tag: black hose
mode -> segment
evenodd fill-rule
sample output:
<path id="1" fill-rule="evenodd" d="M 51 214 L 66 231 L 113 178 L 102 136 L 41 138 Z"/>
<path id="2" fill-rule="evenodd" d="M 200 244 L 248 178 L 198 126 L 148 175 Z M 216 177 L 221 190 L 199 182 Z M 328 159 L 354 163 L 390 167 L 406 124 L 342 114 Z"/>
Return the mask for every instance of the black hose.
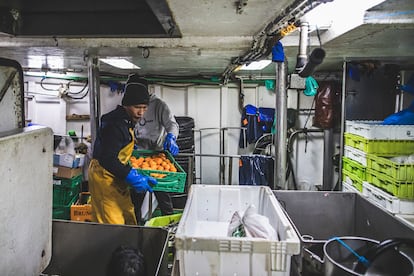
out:
<path id="1" fill-rule="evenodd" d="M 286 180 L 288 180 L 289 176 L 289 174 L 292 174 L 292 178 L 294 189 L 294 190 L 298 190 L 296 179 L 296 177 L 294 171 L 292 161 L 289 153 L 288 151 L 287 157 L 288 161 L 287 159 L 288 172 L 286 176 Z"/>
<path id="2" fill-rule="evenodd" d="M 309 57 L 309 61 L 308 62 L 303 69 L 303 70 L 298 73 L 300 77 L 304 77 L 303 78 L 310 76 L 314 71 L 316 67 L 322 63 L 324 58 L 325 58 L 325 50 L 324 50 L 321 48 L 315 48 L 312 52 Z"/>

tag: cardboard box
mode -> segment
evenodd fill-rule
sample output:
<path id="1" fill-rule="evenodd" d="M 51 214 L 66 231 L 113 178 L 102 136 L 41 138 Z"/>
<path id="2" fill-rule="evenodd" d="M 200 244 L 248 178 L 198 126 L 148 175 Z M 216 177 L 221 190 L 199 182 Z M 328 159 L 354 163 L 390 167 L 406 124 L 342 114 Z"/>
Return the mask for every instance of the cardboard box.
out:
<path id="1" fill-rule="evenodd" d="M 88 192 L 83 192 L 79 194 L 79 199 L 71 206 L 70 215 L 70 219 L 73 221 L 88 221 L 88 222 L 92 221 L 91 206 L 92 205 L 88 203 L 90 198 L 90 193 Z"/>
<path id="2" fill-rule="evenodd" d="M 84 161 L 85 157 L 84 154 L 76 154 L 75 156 L 70 154 L 61 154 L 55 153 L 53 156 L 53 165 L 56 166 L 60 166 L 72 168 L 82 167 L 84 165 Z"/>
<path id="3" fill-rule="evenodd" d="M 54 166 L 53 169 L 53 176 L 63 178 L 72 178 L 82 174 L 82 168 L 78 167 L 79 168 L 71 168 L 60 166 Z"/>

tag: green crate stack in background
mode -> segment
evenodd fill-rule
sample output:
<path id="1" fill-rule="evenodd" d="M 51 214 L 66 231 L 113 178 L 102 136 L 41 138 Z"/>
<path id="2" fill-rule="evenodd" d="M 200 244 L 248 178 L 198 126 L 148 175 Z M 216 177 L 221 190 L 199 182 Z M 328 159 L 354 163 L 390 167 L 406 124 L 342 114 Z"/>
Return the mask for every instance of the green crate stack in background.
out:
<path id="1" fill-rule="evenodd" d="M 354 187 L 359 191 L 362 192 L 362 182 L 366 180 L 366 167 L 359 163 L 344 156 L 342 162 L 343 166 L 342 175 L 342 180 L 347 183 L 352 185 Z"/>
<path id="2" fill-rule="evenodd" d="M 366 166 L 361 165 L 360 159 L 343 157 L 343 179 L 350 178 L 354 180 L 360 180 L 362 176 L 366 182 L 379 188 L 389 194 L 405 200 L 414 200 L 414 163 L 406 164 L 394 162 L 391 158 L 406 156 L 414 154 L 414 126 L 406 125 L 389 126 L 379 124 L 382 122 L 358 121 L 347 121 L 346 131 L 344 135 L 345 146 L 363 152 L 365 160 Z M 359 189 L 359 182 L 355 181 L 358 185 Z"/>
<path id="3" fill-rule="evenodd" d="M 71 178 L 63 178 L 53 177 L 53 219 L 61 219 L 70 220 L 70 207 L 78 198 L 80 191 L 82 180 L 83 175 L 81 174 Z"/>

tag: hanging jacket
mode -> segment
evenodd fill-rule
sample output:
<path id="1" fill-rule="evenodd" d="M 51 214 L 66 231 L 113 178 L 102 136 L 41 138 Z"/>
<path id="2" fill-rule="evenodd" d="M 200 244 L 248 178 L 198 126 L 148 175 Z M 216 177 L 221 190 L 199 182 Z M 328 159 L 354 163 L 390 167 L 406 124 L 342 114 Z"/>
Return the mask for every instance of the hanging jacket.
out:
<path id="1" fill-rule="evenodd" d="M 244 106 L 241 119 L 241 127 L 246 128 L 245 132 L 246 140 L 242 129 L 241 132 L 239 142 L 239 147 L 243 148 L 247 146 L 247 144 L 255 143 L 264 133 L 270 133 L 273 123 L 274 119 L 275 109 L 271 108 L 262 108 L 264 107 L 257 108 L 251 104 Z"/>

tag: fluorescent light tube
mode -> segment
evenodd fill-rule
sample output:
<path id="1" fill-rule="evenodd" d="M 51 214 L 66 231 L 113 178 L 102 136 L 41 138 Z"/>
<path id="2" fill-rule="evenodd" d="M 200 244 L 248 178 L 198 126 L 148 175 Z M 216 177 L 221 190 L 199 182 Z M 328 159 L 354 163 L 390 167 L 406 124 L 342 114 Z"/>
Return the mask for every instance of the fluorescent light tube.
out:
<path id="1" fill-rule="evenodd" d="M 118 68 L 123 69 L 141 69 L 140 67 L 136 65 L 125 59 L 121 58 L 100 58 L 99 60 L 105 63 Z"/>
<path id="2" fill-rule="evenodd" d="M 261 60 L 259 61 L 254 61 L 252 62 L 248 65 L 244 64 L 240 69 L 241 70 L 261 70 L 263 69 L 271 63 L 271 60 Z"/>

